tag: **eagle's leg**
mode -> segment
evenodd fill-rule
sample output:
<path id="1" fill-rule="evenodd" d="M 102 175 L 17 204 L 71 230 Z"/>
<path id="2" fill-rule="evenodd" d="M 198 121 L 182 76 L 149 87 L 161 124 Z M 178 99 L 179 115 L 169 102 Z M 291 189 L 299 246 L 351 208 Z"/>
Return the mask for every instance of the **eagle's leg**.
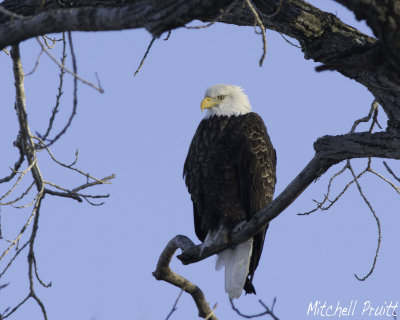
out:
<path id="1" fill-rule="evenodd" d="M 200 255 L 202 255 L 203 250 L 207 247 L 208 247 L 212 244 L 229 244 L 230 234 L 228 229 L 222 224 L 221 224 L 217 230 L 210 230 L 207 235 L 202 245 L 201 246 Z"/>
<path id="2" fill-rule="evenodd" d="M 229 235 L 229 239 L 231 238 L 231 234 L 238 232 L 242 232 L 241 231 L 245 225 L 246 225 L 248 221 L 244 220 L 242 221 L 235 225 L 235 226 Z M 231 248 L 234 249 L 236 246 L 232 244 L 231 243 L 230 241 L 228 242 Z"/>

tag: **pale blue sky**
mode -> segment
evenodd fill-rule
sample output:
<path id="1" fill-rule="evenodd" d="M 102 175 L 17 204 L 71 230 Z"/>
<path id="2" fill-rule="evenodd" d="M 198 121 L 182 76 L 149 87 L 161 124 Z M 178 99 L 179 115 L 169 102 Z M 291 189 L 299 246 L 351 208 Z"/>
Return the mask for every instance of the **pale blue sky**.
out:
<path id="1" fill-rule="evenodd" d="M 96 82 L 94 72 L 98 73 L 106 93 L 101 94 L 80 83 L 78 113 L 69 131 L 52 149 L 56 156 L 67 163 L 73 161 L 75 149 L 79 149 L 78 167 L 100 178 L 113 173 L 117 176 L 112 185 L 93 189 L 112 194 L 103 207 L 96 207 L 66 199 L 47 197 L 42 206 L 36 252 L 39 270 L 44 281 L 53 281 L 52 289 L 43 289 L 37 284 L 37 292 L 45 304 L 50 319 L 165 319 L 180 290 L 152 277 L 159 255 L 168 241 L 177 234 L 185 234 L 198 243 L 194 233 L 191 202 L 182 178 L 182 168 L 190 141 L 201 118 L 200 102 L 207 87 L 216 83 L 240 84 L 248 95 L 253 108 L 265 121 L 278 157 L 276 194 L 283 190 L 313 156 L 313 143 L 320 135 L 348 133 L 354 120 L 367 115 L 373 97 L 364 87 L 334 72 L 315 73 L 315 62 L 304 60 L 301 50 L 288 44 L 275 32 L 267 31 L 268 51 L 264 66 L 258 66 L 262 45 L 260 36 L 254 33 L 254 29 L 217 24 L 208 29 L 196 30 L 181 29 L 173 31 L 169 41 L 157 40 L 137 77 L 132 77 L 152 36 L 142 30 L 95 33 L 73 33 L 79 73 L 83 78 Z M 381 221 L 382 229 L 381 251 L 374 274 L 362 284 L 352 274 L 365 275 L 369 270 L 376 250 L 377 230 L 373 217 L 353 186 L 330 211 L 303 217 L 295 215 L 313 208 L 312 199 L 322 199 L 328 179 L 342 165 L 338 165 L 315 183 L 283 213 L 272 222 L 267 234 L 263 255 L 254 280 L 258 296 L 243 296 L 236 302 L 243 312 L 254 313 L 262 310 L 257 301 L 261 298 L 268 306 L 277 296 L 276 313 L 280 319 L 305 319 L 308 304 L 317 299 L 331 303 L 370 300 L 374 304 L 400 300 L 398 263 L 399 255 L 397 248 L 400 198 L 389 186 L 370 175 L 361 181 Z M 27 108 L 33 131 L 43 131 L 55 101 L 58 67 L 43 54 L 37 73 L 26 79 Z M 5 175 L 18 156 L 11 146 L 15 138 L 17 122 L 13 108 L 14 94 L 10 58 L 3 53 L 0 57 L 0 90 L 2 105 L 0 118 L 1 176 Z M 196 264 L 183 267 L 175 258 L 171 267 L 201 287 L 211 305 L 218 303 L 217 314 L 220 319 L 237 319 L 224 292 L 223 273 L 214 271 L 215 256 Z M 0 311 L 19 302 L 28 293 L 26 251 L 0 283 L 10 282 L 9 286 L 0 292 Z M 39 162 L 46 179 L 71 188 L 84 183 L 85 179 L 52 164 L 44 153 Z M 1 207 L 3 236 L 10 238 L 16 234 L 29 213 Z M 197 319 L 197 311 L 190 297 L 184 294 L 172 319 Z M 35 39 L 21 44 L 23 62 L 26 72 L 30 71 L 40 50 Z M 61 127 L 69 115 L 72 103 L 71 88 L 72 78 L 66 74 L 65 94 L 57 125 Z M 38 306 L 31 301 L 15 314 L 13 319 L 42 319 Z M 351 13 L 325 0 L 324 5 L 348 23 L 369 31 L 366 27 L 354 21 Z M 347 172 L 333 189 L 338 190 L 351 178 Z M 379 160 L 374 160 L 377 169 L 386 174 Z M 391 162 L 395 171 L 400 172 L 399 163 Z M 59 43 L 53 53 L 59 56 Z"/>

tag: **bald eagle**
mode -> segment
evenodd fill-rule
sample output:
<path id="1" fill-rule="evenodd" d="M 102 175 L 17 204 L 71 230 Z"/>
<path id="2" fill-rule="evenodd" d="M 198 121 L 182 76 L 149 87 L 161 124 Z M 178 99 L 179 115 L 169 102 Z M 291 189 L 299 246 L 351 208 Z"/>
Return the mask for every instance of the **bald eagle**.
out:
<path id="1" fill-rule="evenodd" d="M 249 220 L 262 208 L 272 200 L 276 179 L 276 154 L 269 137 L 264 123 L 261 117 L 255 113 L 251 112 L 251 107 L 247 96 L 239 86 L 220 84 L 208 88 L 201 103 L 201 110 L 207 110 L 205 117 L 200 123 L 191 143 L 185 163 L 183 173 L 193 204 L 195 232 L 199 240 L 203 242 L 203 246 L 221 236 L 229 242 L 229 234 L 236 228 L 240 228 L 242 223 Z M 262 251 L 267 226 L 249 240 L 235 247 L 224 250 L 218 256 L 216 267 L 217 270 L 225 265 L 225 290 L 231 298 L 239 298 L 243 289 L 248 293 L 255 293 L 255 289 L 252 283 L 255 271 L 258 265 Z"/>

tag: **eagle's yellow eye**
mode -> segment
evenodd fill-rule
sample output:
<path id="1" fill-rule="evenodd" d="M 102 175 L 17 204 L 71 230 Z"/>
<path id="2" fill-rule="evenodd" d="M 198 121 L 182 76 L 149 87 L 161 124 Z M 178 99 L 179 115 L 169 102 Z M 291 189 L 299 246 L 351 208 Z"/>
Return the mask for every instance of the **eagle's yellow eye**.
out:
<path id="1" fill-rule="evenodd" d="M 217 95 L 217 100 L 222 101 L 225 97 L 223 95 L 219 95 L 218 97 Z"/>

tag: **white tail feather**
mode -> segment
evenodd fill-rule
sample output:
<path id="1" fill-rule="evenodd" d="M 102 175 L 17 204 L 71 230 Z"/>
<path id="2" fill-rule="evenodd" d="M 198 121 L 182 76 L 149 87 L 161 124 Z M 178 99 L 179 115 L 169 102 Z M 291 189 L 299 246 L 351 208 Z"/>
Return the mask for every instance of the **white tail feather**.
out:
<path id="1" fill-rule="evenodd" d="M 239 245 L 233 249 L 227 249 L 221 252 L 218 256 L 216 264 L 216 270 L 220 270 L 225 265 L 225 290 L 228 294 L 230 298 L 239 298 L 242 292 L 249 270 L 250 259 L 252 254 L 253 239 L 252 238 L 246 242 Z"/>

